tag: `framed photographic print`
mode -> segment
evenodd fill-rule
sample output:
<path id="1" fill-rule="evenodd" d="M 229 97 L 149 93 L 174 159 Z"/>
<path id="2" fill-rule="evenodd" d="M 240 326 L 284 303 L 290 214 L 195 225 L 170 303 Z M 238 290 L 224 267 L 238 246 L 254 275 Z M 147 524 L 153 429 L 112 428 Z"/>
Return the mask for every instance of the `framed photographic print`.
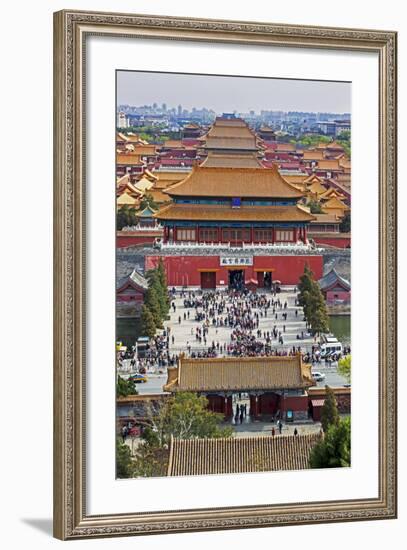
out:
<path id="1" fill-rule="evenodd" d="M 55 13 L 54 104 L 55 149 L 54 248 L 54 535 L 63 539 L 396 518 L 396 32 L 69 11 Z"/>

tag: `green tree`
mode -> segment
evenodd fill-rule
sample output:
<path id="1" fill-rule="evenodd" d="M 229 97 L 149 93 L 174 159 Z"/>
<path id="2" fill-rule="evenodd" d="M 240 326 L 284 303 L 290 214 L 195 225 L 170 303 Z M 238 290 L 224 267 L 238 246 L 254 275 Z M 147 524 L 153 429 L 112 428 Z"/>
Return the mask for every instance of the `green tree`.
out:
<path id="1" fill-rule="evenodd" d="M 134 395 L 138 394 L 138 393 L 135 382 L 131 380 L 127 380 L 125 379 L 120 376 L 118 376 L 116 388 L 116 393 L 118 397 L 125 397 L 129 395 Z"/>
<path id="2" fill-rule="evenodd" d="M 346 379 L 349 384 L 351 380 L 351 356 L 350 354 L 341 358 L 338 363 L 338 372 Z"/>
<path id="3" fill-rule="evenodd" d="M 156 327 L 153 315 L 144 304 L 141 311 L 141 331 L 142 335 L 148 336 L 150 338 L 155 337 Z"/>
<path id="4" fill-rule="evenodd" d="M 150 430 L 146 435 L 146 439 L 153 445 L 154 441 L 157 446 L 162 447 L 169 444 L 171 436 L 182 439 L 230 437 L 233 435 L 233 431 L 230 427 L 222 428 L 223 415 L 212 412 L 207 408 L 208 404 L 206 397 L 198 396 L 194 393 L 188 392 L 178 392 L 175 396 L 168 399 L 157 409 L 151 408 L 147 410 L 147 416 L 145 423 Z"/>
<path id="5" fill-rule="evenodd" d="M 169 451 L 168 448 L 161 448 L 148 442 L 144 441 L 137 448 L 132 466 L 131 471 L 133 477 L 152 477 L 165 476 L 168 468 Z"/>
<path id="6" fill-rule="evenodd" d="M 149 283 L 149 287 L 154 289 L 156 293 L 158 299 L 162 321 L 166 318 L 169 310 L 169 302 L 168 293 L 164 268 L 161 259 L 161 264 L 156 268 L 148 271 L 146 275 Z"/>
<path id="7" fill-rule="evenodd" d="M 336 424 L 330 425 L 322 440 L 315 446 L 311 452 L 309 463 L 311 468 L 322 468 L 349 467 L 351 463 L 351 426 L 350 417 L 341 420 Z"/>
<path id="8" fill-rule="evenodd" d="M 158 294 L 154 285 L 150 285 L 145 295 L 144 300 L 144 306 L 148 308 L 151 313 L 153 317 L 154 323 L 156 328 L 162 328 L 162 314 L 160 304 L 158 297 Z"/>
<path id="9" fill-rule="evenodd" d="M 339 228 L 340 232 L 349 233 L 351 230 L 351 213 L 349 212 L 347 212 L 342 219 L 340 225 L 339 223 Z"/>
<path id="10" fill-rule="evenodd" d="M 133 473 L 133 466 L 131 456 L 131 452 L 128 446 L 121 442 L 119 438 L 116 441 L 116 476 L 119 478 L 127 478 L 132 477 Z"/>
<path id="11" fill-rule="evenodd" d="M 312 290 L 313 284 L 313 273 L 310 269 L 308 264 L 305 263 L 304 272 L 300 279 L 298 286 L 299 294 L 299 299 L 300 305 L 304 305 L 305 300 L 304 293 L 308 292 L 309 294 Z"/>
<path id="12" fill-rule="evenodd" d="M 150 405 L 146 407 L 146 416 L 143 422 L 145 427 L 142 436 L 143 442 L 138 446 L 131 469 L 131 475 L 139 477 L 165 476 L 168 467 L 169 447 L 172 436 L 182 439 L 232 437 L 234 431 L 230 427 L 222 428 L 220 424 L 223 420 L 223 415 L 214 413 L 207 409 L 208 403 L 206 397 L 199 397 L 194 393 L 182 392 L 166 400 L 158 406 Z"/>
<path id="13" fill-rule="evenodd" d="M 314 280 L 313 274 L 307 263 L 304 268 L 304 273 L 301 277 L 298 285 L 299 293 L 299 303 L 303 308 L 305 317 L 309 326 L 313 332 L 318 334 L 329 331 L 329 318 L 324 297 L 320 289 L 318 282 Z"/>
<path id="14" fill-rule="evenodd" d="M 311 200 L 308 204 L 311 213 L 314 214 L 318 214 L 322 213 L 322 209 L 321 205 L 318 201 L 314 200 Z"/>
<path id="15" fill-rule="evenodd" d="M 312 290 L 307 296 L 306 318 L 314 334 L 326 333 L 329 329 L 329 318 L 324 297 L 317 282 L 313 281 Z"/>
<path id="16" fill-rule="evenodd" d="M 117 229 L 120 230 L 127 226 L 132 226 L 137 224 L 136 210 L 132 207 L 125 205 L 118 209 L 117 216 Z"/>
<path id="17" fill-rule="evenodd" d="M 339 424 L 339 415 L 335 395 L 331 388 L 329 386 L 325 386 L 326 392 L 325 401 L 321 413 L 321 421 L 322 427 L 324 432 L 327 432 L 330 426 Z"/>
<path id="18" fill-rule="evenodd" d="M 140 204 L 140 210 L 144 210 L 145 208 L 149 207 L 154 210 L 157 210 L 159 207 L 157 203 L 154 200 L 151 194 L 147 193 L 142 197 Z"/>
<path id="19" fill-rule="evenodd" d="M 164 264 L 162 258 L 160 258 L 157 268 L 156 267 L 157 286 L 159 290 L 159 294 L 160 304 L 162 309 L 162 313 L 164 318 L 168 315 L 168 313 L 170 306 L 170 300 L 168 294 L 168 290 L 166 274 Z"/>
<path id="20" fill-rule="evenodd" d="M 233 432 L 231 428 L 221 428 L 220 424 L 223 420 L 223 415 L 211 412 L 207 409 L 208 402 L 207 398 L 203 396 L 198 396 L 194 393 L 186 392 L 179 392 L 170 402 L 168 421 L 168 427 L 169 433 L 175 437 L 182 439 L 201 438 L 207 438 L 230 437 Z"/>

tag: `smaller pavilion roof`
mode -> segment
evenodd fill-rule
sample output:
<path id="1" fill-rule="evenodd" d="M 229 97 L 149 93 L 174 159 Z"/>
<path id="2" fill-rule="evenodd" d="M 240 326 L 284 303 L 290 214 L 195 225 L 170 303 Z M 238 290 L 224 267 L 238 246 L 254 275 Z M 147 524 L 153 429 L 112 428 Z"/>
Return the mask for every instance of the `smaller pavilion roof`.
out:
<path id="1" fill-rule="evenodd" d="M 335 159 L 330 159 L 332 160 L 322 160 L 318 161 L 318 162 L 317 170 L 325 170 L 329 171 L 336 170 L 340 170 L 342 169 L 340 165 L 339 166 L 339 161 Z"/>
<path id="2" fill-rule="evenodd" d="M 324 209 L 340 209 L 344 211 L 348 211 L 349 207 L 341 201 L 338 197 L 334 196 L 332 196 L 323 206 Z"/>
<path id="3" fill-rule="evenodd" d="M 227 391 L 233 390 L 242 391 L 266 389 L 294 389 L 307 388 L 315 385 L 311 372 L 311 365 L 303 363 L 301 354 L 293 356 L 245 357 L 231 357 L 196 359 L 191 359 L 181 355 L 177 367 L 168 368 L 168 380 L 163 390 L 172 392 L 183 391 Z"/>
<path id="4" fill-rule="evenodd" d="M 140 218 L 149 218 L 153 217 L 156 212 L 156 210 L 152 209 L 149 204 L 142 210 L 143 211 L 137 212 L 137 217 Z"/>
<path id="5" fill-rule="evenodd" d="M 317 149 L 313 150 L 305 150 L 303 156 L 303 160 L 306 161 L 318 160 L 322 160 L 325 158 L 323 150 L 320 150 Z"/>
<path id="6" fill-rule="evenodd" d="M 339 284 L 342 287 L 346 290 L 350 290 L 351 288 L 350 282 L 338 274 L 335 268 L 332 268 L 327 274 L 318 281 L 320 286 L 321 290 L 328 290 L 333 287 Z"/>
<path id="7" fill-rule="evenodd" d="M 137 181 L 134 185 L 136 189 L 143 192 L 149 190 L 153 186 L 153 182 L 149 179 L 147 177 L 143 176 L 140 180 Z"/>
<path id="8" fill-rule="evenodd" d="M 116 201 L 117 206 L 131 205 L 135 205 L 137 201 L 136 200 L 136 199 L 126 192 L 125 192 L 119 196 Z"/>
<path id="9" fill-rule="evenodd" d="M 116 161 L 117 165 L 133 166 L 135 165 L 139 166 L 143 166 L 144 164 L 142 161 L 139 153 L 135 154 L 131 153 L 119 153 L 116 158 Z"/>
<path id="10" fill-rule="evenodd" d="M 334 150 L 343 151 L 344 149 L 342 145 L 336 141 L 332 141 L 334 142 L 328 143 L 326 148 L 329 150 Z"/>
<path id="11" fill-rule="evenodd" d="M 136 269 L 134 269 L 131 274 L 124 278 L 118 281 L 118 287 L 116 292 L 119 293 L 125 289 L 129 286 L 141 291 L 141 292 L 145 292 L 148 288 L 148 280 Z"/>

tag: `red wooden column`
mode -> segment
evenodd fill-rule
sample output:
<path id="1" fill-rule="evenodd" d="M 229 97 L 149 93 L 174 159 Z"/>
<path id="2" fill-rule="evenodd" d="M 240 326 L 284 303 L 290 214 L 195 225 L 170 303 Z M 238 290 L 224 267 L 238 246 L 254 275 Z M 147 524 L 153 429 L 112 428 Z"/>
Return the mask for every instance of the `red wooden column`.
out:
<path id="1" fill-rule="evenodd" d="M 280 397 L 280 414 L 281 418 L 285 419 L 285 400 L 284 393 L 282 393 Z"/>
<path id="2" fill-rule="evenodd" d="M 298 228 L 294 228 L 294 242 L 296 243 L 298 239 Z"/>
<path id="3" fill-rule="evenodd" d="M 254 416 L 257 418 L 259 415 L 259 396 L 257 395 L 255 396 L 254 405 Z"/>
<path id="4" fill-rule="evenodd" d="M 272 228 L 272 244 L 275 244 L 276 234 L 276 229 L 274 228 Z"/>
<path id="5" fill-rule="evenodd" d="M 305 226 L 304 229 L 304 245 L 307 241 L 307 230 Z"/>
<path id="6" fill-rule="evenodd" d="M 195 240 L 196 242 L 200 242 L 199 233 L 199 225 L 197 225 L 195 229 L 196 233 L 196 237 Z"/>
<path id="7" fill-rule="evenodd" d="M 253 244 L 254 240 L 254 230 L 253 226 L 251 226 L 250 231 L 250 242 L 252 242 Z"/>
<path id="8" fill-rule="evenodd" d="M 227 396 L 224 396 L 223 401 L 223 414 L 226 416 L 228 416 L 228 400 Z"/>

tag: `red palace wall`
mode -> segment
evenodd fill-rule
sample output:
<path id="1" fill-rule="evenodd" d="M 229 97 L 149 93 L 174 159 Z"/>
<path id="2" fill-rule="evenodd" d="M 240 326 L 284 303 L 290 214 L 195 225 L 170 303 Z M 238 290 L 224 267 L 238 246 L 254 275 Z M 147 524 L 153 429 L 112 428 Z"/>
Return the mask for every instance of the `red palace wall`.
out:
<path id="1" fill-rule="evenodd" d="M 169 286 L 188 286 L 201 287 L 201 272 L 211 272 L 216 274 L 216 286 L 228 287 L 228 269 L 220 264 L 219 256 L 162 256 Z M 323 256 L 311 256 L 300 255 L 296 256 L 253 256 L 253 265 L 245 267 L 245 280 L 257 279 L 257 272 L 263 270 L 271 270 L 273 280 L 279 280 L 284 285 L 296 285 L 303 273 L 305 264 L 309 265 L 314 274 L 315 279 L 320 279 L 323 274 Z M 145 270 L 157 267 L 160 256 L 145 256 Z M 241 269 L 237 266 L 232 269 Z"/>
<path id="2" fill-rule="evenodd" d="M 281 404 L 281 409 L 284 411 L 290 410 L 294 411 L 308 411 L 308 396 L 306 395 L 304 396 L 285 396 Z"/>
<path id="3" fill-rule="evenodd" d="M 140 245 L 147 244 L 153 244 L 156 238 L 162 236 L 162 232 L 150 232 L 148 233 L 143 233 L 139 235 L 133 234 L 126 235 L 122 233 L 118 233 L 116 239 L 116 244 L 117 248 L 123 248 Z"/>
<path id="4" fill-rule="evenodd" d="M 343 249 L 351 247 L 351 237 L 325 237 L 320 235 L 316 236 L 310 233 L 308 237 L 313 239 L 317 245 L 327 245 L 332 246 L 338 248 L 343 248 Z"/>
<path id="5" fill-rule="evenodd" d="M 349 291 L 338 291 L 332 290 L 334 291 L 327 291 L 326 296 L 326 297 L 327 302 L 334 302 L 338 300 L 345 302 L 350 302 L 350 298 L 351 294 Z"/>

